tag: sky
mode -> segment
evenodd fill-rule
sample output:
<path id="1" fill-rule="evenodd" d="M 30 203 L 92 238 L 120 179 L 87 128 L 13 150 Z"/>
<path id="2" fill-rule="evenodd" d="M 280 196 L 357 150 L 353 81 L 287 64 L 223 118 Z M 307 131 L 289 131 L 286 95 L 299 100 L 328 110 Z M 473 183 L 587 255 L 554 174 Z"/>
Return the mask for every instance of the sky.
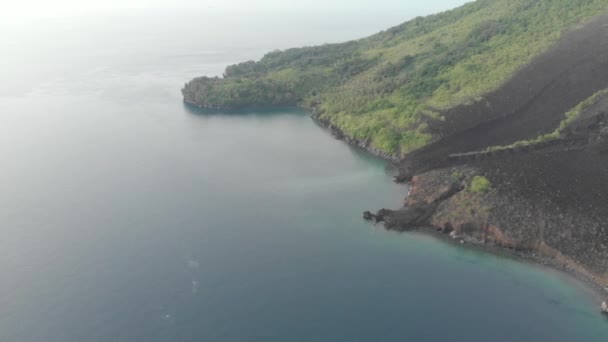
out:
<path id="1" fill-rule="evenodd" d="M 469 1 L 466 0 L 304 0 L 167 0 L 0 0 L 0 19 L 9 20 L 15 20 L 31 18 L 81 15 L 129 9 L 184 9 L 265 11 L 288 10 L 301 10 L 334 11 L 347 9 L 352 10 L 386 11 L 397 10 L 406 10 L 410 13 L 430 13 L 457 6 Z"/>

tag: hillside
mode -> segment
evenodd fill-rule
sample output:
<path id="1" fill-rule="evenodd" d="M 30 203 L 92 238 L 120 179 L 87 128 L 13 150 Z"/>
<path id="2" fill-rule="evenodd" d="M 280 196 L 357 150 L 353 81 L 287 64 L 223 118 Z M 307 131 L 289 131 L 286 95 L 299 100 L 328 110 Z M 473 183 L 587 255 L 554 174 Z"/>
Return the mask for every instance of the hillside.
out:
<path id="1" fill-rule="evenodd" d="M 258 62 L 247 62 L 227 67 L 224 77 L 199 77 L 187 83 L 182 91 L 185 101 L 210 109 L 235 109 L 243 107 L 296 105 L 313 109 L 318 118 L 365 146 L 401 157 L 412 151 L 490 118 L 452 115 L 456 108 L 475 104 L 513 78 L 519 70 L 556 44 L 565 32 L 572 30 L 608 8 L 608 0 L 479 0 L 444 13 L 416 19 L 364 39 L 343 43 L 270 52 Z"/>
<path id="2" fill-rule="evenodd" d="M 576 107 L 608 87 L 608 15 L 600 15 L 583 26 L 564 34 L 556 44 L 524 66 L 499 88 L 485 95 L 477 102 L 454 107 L 444 112 L 445 121 L 436 126 L 436 131 L 442 138 L 407 155 L 401 162 L 401 179 L 406 180 L 419 173 L 432 169 L 449 166 L 454 163 L 446 157 L 453 154 L 482 151 L 499 147 L 514 145 L 552 135 L 558 137 L 567 133 L 568 129 L 568 122 L 575 118 L 568 119 L 569 114 L 576 114 Z"/>
<path id="3" fill-rule="evenodd" d="M 381 210 L 376 219 L 386 222 L 388 229 L 405 230 L 430 227 L 472 243 L 506 247 L 550 259 L 542 259 L 575 272 L 603 288 L 608 288 L 608 161 L 608 90 L 603 90 L 576 105 L 572 112 L 577 114 L 571 121 L 566 131 L 553 140 L 528 144 L 519 144 L 487 153 L 473 153 L 461 159 L 450 160 L 446 155 L 439 157 L 440 151 L 445 152 L 442 146 L 458 142 L 448 139 L 435 147 L 431 145 L 425 149 L 433 158 L 434 166 L 427 165 L 408 176 L 412 189 L 405 206 L 397 211 Z M 476 136 L 469 135 L 469 142 L 476 143 Z M 602 74 L 608 76 L 608 64 Z M 508 128 L 511 120 L 499 120 L 507 123 Z M 482 179 L 481 184 L 476 184 L 476 180 Z M 411 157 L 403 162 L 416 159 Z"/>
<path id="4" fill-rule="evenodd" d="M 608 286 L 608 118 L 608 15 L 603 14 L 564 34 L 553 46 L 521 68 L 506 82 L 474 103 L 456 106 L 444 112 L 445 121 L 436 127 L 441 138 L 409 154 L 399 162 L 400 174 L 397 180 L 410 181 L 413 189 L 405 207 L 395 211 L 383 210 L 376 217 L 390 229 L 403 230 L 431 227 L 464 242 L 511 248 L 570 271 L 597 285 L 604 297 Z"/>

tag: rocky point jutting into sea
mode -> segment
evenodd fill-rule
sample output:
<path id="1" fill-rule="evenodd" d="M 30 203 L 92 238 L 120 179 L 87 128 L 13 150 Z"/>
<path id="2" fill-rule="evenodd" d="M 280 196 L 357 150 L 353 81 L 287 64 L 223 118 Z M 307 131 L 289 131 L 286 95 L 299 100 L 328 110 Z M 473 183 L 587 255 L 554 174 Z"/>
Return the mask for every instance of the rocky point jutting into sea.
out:
<path id="1" fill-rule="evenodd" d="M 597 1 L 598 7 L 591 19 L 584 17 L 564 31 L 548 48 L 526 60 L 496 88 L 457 105 L 444 108 L 427 105 L 416 123 L 406 122 L 406 127 L 416 127 L 411 135 L 381 114 L 382 126 L 370 121 L 370 130 L 394 129 L 379 136 L 362 134 L 360 125 L 354 130 L 349 114 L 330 116 L 327 101 L 336 101 L 334 97 L 325 98 L 313 89 L 311 98 L 301 97 L 295 88 L 284 89 L 277 81 L 260 81 L 265 72 L 255 63 L 227 69 L 226 79 L 196 79 L 186 85 L 183 91 L 185 102 L 209 108 L 230 108 L 230 103 L 260 105 L 257 101 L 248 101 L 251 92 L 223 86 L 235 77 L 235 68 L 247 69 L 248 76 L 234 83 L 253 82 L 269 104 L 292 104 L 312 109 L 313 117 L 334 131 L 337 137 L 394 161 L 400 169 L 395 181 L 411 183 L 411 190 L 402 209 L 384 209 L 376 213 L 365 212 L 365 217 L 384 223 L 387 229 L 401 231 L 431 228 L 464 243 L 480 244 L 510 249 L 550 265 L 561 267 L 589 281 L 604 298 L 608 296 L 608 230 L 608 90 L 608 18 L 605 14 L 608 2 Z M 483 23 L 482 45 L 462 45 L 448 56 L 472 49 L 481 55 L 496 37 L 510 34 L 510 25 L 493 23 Z M 412 91 L 406 84 L 419 76 L 409 61 L 386 72 L 403 75 L 404 91 Z M 324 88 L 330 94 L 346 92 L 345 88 L 362 87 L 363 75 L 360 80 Z M 401 134 L 416 142 L 409 145 L 402 135 L 399 147 L 385 143 L 385 134 Z M 394 108 L 389 101 L 371 103 L 381 113 Z M 536 4 L 523 0 L 527 5 L 517 9 L 517 13 L 531 12 Z M 310 83 L 311 74 L 302 74 L 300 81 L 302 88 Z M 365 61 L 349 61 L 355 67 L 367 72 Z M 463 7 L 472 11 L 487 5 L 486 1 Z M 316 58 L 306 61 L 306 70 L 316 70 Z M 377 92 L 378 99 L 386 96 L 383 88 Z M 450 66 L 461 61 L 455 58 L 445 63 Z M 228 95 L 219 95 L 218 89 L 232 92 Z M 432 96 L 444 90 L 439 84 Z M 476 66 L 470 63 L 466 65 L 473 73 Z M 270 97 L 271 92 L 280 92 L 280 97 Z M 292 70 L 285 67 L 285 73 L 292 77 Z M 568 2 L 575 8 L 580 2 Z M 420 96 L 431 96 L 426 92 L 419 92 Z M 355 72 L 345 67 L 344 73 Z M 404 146 L 417 146 L 409 151 Z M 404 35 L 414 34 L 406 29 Z M 552 1 L 539 1 L 544 5 Z"/>

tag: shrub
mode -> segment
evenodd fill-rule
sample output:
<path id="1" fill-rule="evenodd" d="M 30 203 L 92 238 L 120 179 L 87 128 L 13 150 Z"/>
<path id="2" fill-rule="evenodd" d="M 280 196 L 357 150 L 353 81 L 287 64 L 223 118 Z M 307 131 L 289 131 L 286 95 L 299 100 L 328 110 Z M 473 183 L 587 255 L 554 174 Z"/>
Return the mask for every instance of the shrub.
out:
<path id="1" fill-rule="evenodd" d="M 451 176 L 454 181 L 458 181 L 459 182 L 463 180 L 464 180 L 465 176 L 464 174 L 458 171 L 454 171 Z"/>
<path id="2" fill-rule="evenodd" d="M 482 176 L 475 176 L 472 181 L 471 183 L 470 190 L 475 193 L 486 193 L 491 190 L 492 185 L 490 181 L 486 178 Z"/>

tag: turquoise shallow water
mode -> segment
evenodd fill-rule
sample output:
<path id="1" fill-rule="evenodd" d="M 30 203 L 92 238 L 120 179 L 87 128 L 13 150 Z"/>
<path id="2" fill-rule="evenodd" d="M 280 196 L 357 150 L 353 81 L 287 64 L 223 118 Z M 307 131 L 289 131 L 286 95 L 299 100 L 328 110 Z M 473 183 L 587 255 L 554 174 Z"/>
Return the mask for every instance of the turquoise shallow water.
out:
<path id="1" fill-rule="evenodd" d="M 183 81 L 200 74 L 220 72 L 224 64 L 258 56 L 271 44 L 290 45 L 345 39 L 384 26 L 352 15 L 328 35 L 322 27 L 337 27 L 322 17 L 271 17 L 264 23 L 302 23 L 295 28 L 285 24 L 279 37 L 258 21 L 241 17 L 223 39 L 208 34 L 219 19 L 212 17 L 194 24 L 182 18 L 152 17 L 121 17 L 99 22 L 62 21 L 37 32 L 26 33 L 2 45 L 15 47 L 2 62 L 3 83 L 0 87 L 0 212 L 0 272 L 0 340 L 5 341 L 607 341 L 608 321 L 597 313 L 597 304 L 585 289 L 557 273 L 531 265 L 446 244 L 424 235 L 388 233 L 361 220 L 362 210 L 400 206 L 408 189 L 392 183 L 386 164 L 336 140 L 301 112 L 287 109 L 231 115 L 205 115 L 183 106 L 178 90 Z M 194 29 L 205 33 L 199 41 L 186 43 L 179 39 Z M 42 34 L 60 46 L 26 44 Z M 316 30 L 304 31 L 302 25 L 313 22 Z M 263 35 L 259 47 L 250 40 Z"/>

